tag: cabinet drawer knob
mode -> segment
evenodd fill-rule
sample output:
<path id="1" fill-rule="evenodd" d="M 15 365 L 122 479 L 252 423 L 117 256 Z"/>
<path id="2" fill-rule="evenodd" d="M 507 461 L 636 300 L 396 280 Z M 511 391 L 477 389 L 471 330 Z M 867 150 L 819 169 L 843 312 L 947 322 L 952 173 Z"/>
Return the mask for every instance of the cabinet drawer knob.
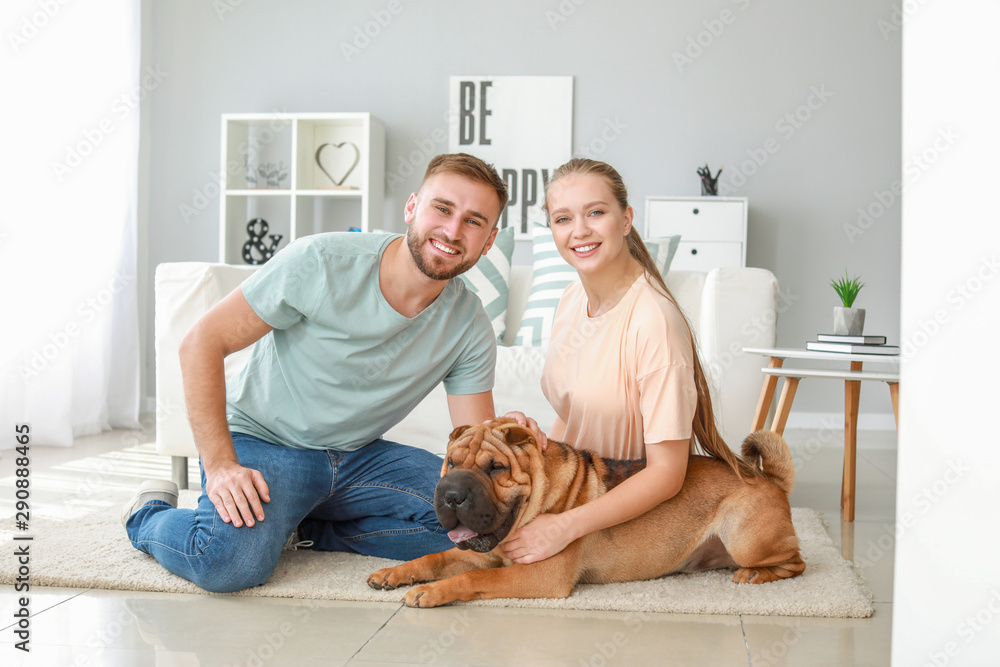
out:
<path id="1" fill-rule="evenodd" d="M 691 250 L 691 254 L 693 255 L 697 255 L 698 251 L 697 248 L 692 248 Z"/>
<path id="2" fill-rule="evenodd" d="M 694 208 L 693 210 L 693 214 L 695 215 L 699 214 L 699 210 L 698 208 Z"/>

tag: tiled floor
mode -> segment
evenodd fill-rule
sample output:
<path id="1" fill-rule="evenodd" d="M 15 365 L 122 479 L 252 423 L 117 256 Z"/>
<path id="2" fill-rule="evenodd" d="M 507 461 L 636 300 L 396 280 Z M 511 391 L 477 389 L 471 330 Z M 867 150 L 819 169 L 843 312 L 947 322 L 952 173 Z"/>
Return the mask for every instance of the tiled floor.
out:
<path id="1" fill-rule="evenodd" d="M 16 597 L 9 586 L 0 595 L 0 665 L 124 665 L 351 665 L 366 667 L 437 664 L 442 665 L 524 666 L 565 665 L 574 667 L 635 666 L 889 665 L 893 587 L 896 443 L 892 432 L 863 432 L 859 436 L 856 522 L 841 523 L 839 505 L 843 433 L 791 431 L 785 433 L 796 459 L 797 485 L 791 503 L 824 511 L 831 535 L 848 559 L 856 560 L 874 595 L 876 613 L 867 620 L 775 617 L 653 614 L 455 607 L 419 611 L 389 604 L 120 592 L 94 589 L 32 588 L 31 654 L 15 650 L 12 617 Z M 150 433 L 118 431 L 80 440 L 74 449 L 32 448 L 33 504 L 53 512 L 81 511 L 97 484 L 133 487 L 141 478 L 169 477 L 169 460 L 150 453 Z M 3 452 L 0 467 L 0 515 L 11 514 L 14 494 L 10 452 Z"/>

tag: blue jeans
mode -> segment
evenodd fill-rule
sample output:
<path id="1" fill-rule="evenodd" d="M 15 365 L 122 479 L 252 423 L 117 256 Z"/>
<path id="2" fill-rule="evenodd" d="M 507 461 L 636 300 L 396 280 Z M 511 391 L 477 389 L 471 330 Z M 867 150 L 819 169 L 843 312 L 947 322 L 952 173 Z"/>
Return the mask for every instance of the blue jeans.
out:
<path id="1" fill-rule="evenodd" d="M 242 466 L 260 471 L 269 488 L 270 503 L 262 503 L 265 519 L 239 528 L 222 521 L 205 492 L 204 469 L 201 476 L 202 492 L 196 509 L 179 509 L 157 500 L 146 504 L 129 519 L 125 528 L 134 547 L 149 554 L 170 571 L 211 592 L 230 592 L 265 583 L 275 568 L 285 543 L 295 529 L 299 528 L 299 540 L 314 540 L 313 549 L 347 551 L 404 561 L 453 547 L 437 520 L 433 507 L 434 488 L 440 475 L 442 459 L 428 451 L 380 439 L 356 451 L 308 450 L 272 444 L 246 434 L 232 433 L 238 459 Z"/>

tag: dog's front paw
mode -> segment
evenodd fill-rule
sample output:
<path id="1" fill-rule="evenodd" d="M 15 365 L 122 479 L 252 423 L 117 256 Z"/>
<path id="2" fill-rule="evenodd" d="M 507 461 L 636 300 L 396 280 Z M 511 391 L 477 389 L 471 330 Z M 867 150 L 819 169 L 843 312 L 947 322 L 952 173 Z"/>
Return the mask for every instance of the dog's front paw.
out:
<path id="1" fill-rule="evenodd" d="M 417 586 L 407 591 L 404 597 L 404 602 L 408 607 L 430 608 L 448 604 L 454 601 L 456 598 L 447 596 L 445 589 L 447 588 L 439 583 L 431 583 Z"/>
<path id="2" fill-rule="evenodd" d="M 369 576 L 367 582 L 370 587 L 379 590 L 393 590 L 400 586 L 412 585 L 414 578 L 406 576 L 402 571 L 403 566 L 397 566 L 395 567 L 380 569 Z"/>

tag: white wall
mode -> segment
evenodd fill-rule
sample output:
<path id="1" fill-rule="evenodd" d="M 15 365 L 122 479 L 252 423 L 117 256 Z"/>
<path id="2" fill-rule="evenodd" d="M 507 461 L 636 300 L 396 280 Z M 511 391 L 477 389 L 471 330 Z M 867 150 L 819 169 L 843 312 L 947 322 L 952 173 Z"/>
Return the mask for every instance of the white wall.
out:
<path id="1" fill-rule="evenodd" d="M 1000 571 L 996 566 L 1000 545 L 1000 520 L 997 516 L 999 456 L 997 421 L 998 333 L 1000 326 L 1000 226 L 995 199 L 1000 176 L 997 149 L 1000 144 L 1000 41 L 1000 4 L 986 0 L 959 0 L 922 6 L 907 17 L 904 56 L 904 155 L 915 154 L 943 130 L 957 136 L 953 149 L 904 194 L 902 261 L 902 333 L 914 346 L 901 371 L 895 574 L 892 663 L 901 666 L 1000 665 Z"/>
<path id="2" fill-rule="evenodd" d="M 857 304 L 868 309 L 867 330 L 898 342 L 900 206 L 891 188 L 900 182 L 900 32 L 892 17 L 895 0 L 766 3 L 755 0 L 707 0 L 699 3 L 506 0 L 501 3 L 371 0 L 360 2 L 150 0 L 149 64 L 169 73 L 150 97 L 149 152 L 148 277 L 158 262 L 217 259 L 218 204 L 211 185 L 219 167 L 219 115 L 226 112 L 311 111 L 371 111 L 387 123 L 387 169 L 398 172 L 401 160 L 444 127 L 450 74 L 554 74 L 575 76 L 574 148 L 610 162 L 624 174 L 637 212 L 647 195 L 691 195 L 699 192 L 697 166 L 724 167 L 722 181 L 750 200 L 748 264 L 773 270 L 791 303 L 779 320 L 779 345 L 800 346 L 830 325 L 836 298 L 828 281 L 847 270 L 868 282 Z M 843 392 L 838 383 L 806 380 L 799 388 L 793 414 L 843 412 Z M 385 228 L 402 230 L 400 209 L 419 181 L 420 168 L 401 185 L 387 191 Z M 875 412 L 891 425 L 891 402 L 883 386 L 864 386 L 861 421 Z M 348 59 L 342 49 L 367 28 L 378 35 Z M 606 146 L 597 141 L 610 122 L 623 128 Z M 185 220 L 180 207 L 194 207 L 207 192 L 208 204 Z M 147 392 L 152 393 L 152 354 L 146 354 Z M 859 209 L 870 209 L 875 217 L 859 222 Z M 392 16 L 383 28 L 375 23 L 375 15 Z"/>

